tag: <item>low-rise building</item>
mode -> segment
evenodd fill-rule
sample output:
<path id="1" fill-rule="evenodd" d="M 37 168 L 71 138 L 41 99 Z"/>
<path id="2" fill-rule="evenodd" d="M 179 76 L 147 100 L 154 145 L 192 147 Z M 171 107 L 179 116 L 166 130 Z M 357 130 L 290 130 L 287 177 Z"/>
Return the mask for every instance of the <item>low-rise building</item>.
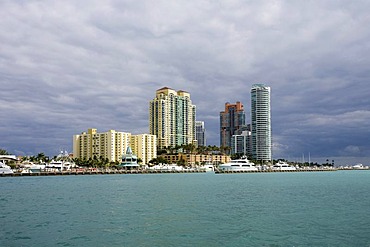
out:
<path id="1" fill-rule="evenodd" d="M 167 160 L 170 164 L 178 164 L 183 162 L 185 165 L 194 167 L 198 165 L 201 165 L 206 163 L 210 163 L 216 165 L 226 163 L 230 161 L 230 156 L 221 154 L 195 154 L 180 153 L 176 154 L 163 154 L 160 156 Z"/>

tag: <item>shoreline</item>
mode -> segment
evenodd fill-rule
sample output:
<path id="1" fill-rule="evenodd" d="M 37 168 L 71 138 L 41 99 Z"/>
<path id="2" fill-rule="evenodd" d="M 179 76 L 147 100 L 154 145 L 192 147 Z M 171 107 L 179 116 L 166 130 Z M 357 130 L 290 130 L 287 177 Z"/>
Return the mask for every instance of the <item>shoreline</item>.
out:
<path id="1" fill-rule="evenodd" d="M 5 174 L 0 174 L 0 177 L 18 177 L 41 176 L 68 176 L 72 175 L 76 176 L 87 175 L 109 175 L 132 174 L 164 174 L 187 173 L 203 173 L 226 174 L 251 173 L 284 173 L 307 172 L 322 172 L 343 170 L 345 169 L 315 169 L 310 169 L 288 170 L 272 170 L 250 171 L 224 171 L 218 170 L 214 171 L 196 170 L 95 170 L 73 171 L 46 171 L 25 173 L 17 172 Z"/>

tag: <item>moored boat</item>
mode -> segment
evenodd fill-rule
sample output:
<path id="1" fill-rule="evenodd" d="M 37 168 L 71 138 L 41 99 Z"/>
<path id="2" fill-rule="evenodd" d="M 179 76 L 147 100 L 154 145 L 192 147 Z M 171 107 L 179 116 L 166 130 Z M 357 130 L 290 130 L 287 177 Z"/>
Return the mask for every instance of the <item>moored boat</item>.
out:
<path id="1" fill-rule="evenodd" d="M 70 169 L 72 166 L 71 162 L 67 161 L 59 160 L 53 160 L 45 166 L 47 167 L 45 168 L 53 169 L 57 169 L 61 171 L 70 170 Z"/>
<path id="2" fill-rule="evenodd" d="M 155 165 L 151 167 L 148 168 L 148 170 L 163 171 L 182 171 L 185 169 L 181 166 L 179 166 L 175 164 L 164 164 L 166 165 L 160 164 L 162 165 Z"/>
<path id="3" fill-rule="evenodd" d="M 279 171 L 295 171 L 296 169 L 296 167 L 292 166 L 287 163 L 282 161 L 278 161 L 275 165 L 272 166 L 272 170 Z"/>
<path id="4" fill-rule="evenodd" d="M 207 172 L 213 172 L 214 171 L 214 167 L 213 164 L 209 163 L 210 164 L 205 164 L 202 166 L 201 166 L 200 170 L 203 170 Z"/>
<path id="5" fill-rule="evenodd" d="M 358 170 L 365 169 L 365 166 L 364 168 L 363 164 L 359 163 L 357 164 L 353 166 L 352 165 L 352 169 L 357 169 Z"/>
<path id="6" fill-rule="evenodd" d="M 70 155 L 66 152 L 68 151 L 61 151 L 59 155 L 54 159 L 47 163 L 45 167 L 48 170 L 52 170 L 67 171 L 76 166 L 75 164 L 69 156 Z"/>
<path id="7" fill-rule="evenodd" d="M 14 173 L 12 169 L 11 170 L 10 166 L 7 165 L 0 161 L 0 174 L 12 174 Z"/>
<path id="8" fill-rule="evenodd" d="M 243 158 L 241 159 L 234 159 L 227 163 L 219 165 L 219 170 L 224 171 L 258 171 L 258 169 L 253 162 L 250 162 L 247 158 Z"/>

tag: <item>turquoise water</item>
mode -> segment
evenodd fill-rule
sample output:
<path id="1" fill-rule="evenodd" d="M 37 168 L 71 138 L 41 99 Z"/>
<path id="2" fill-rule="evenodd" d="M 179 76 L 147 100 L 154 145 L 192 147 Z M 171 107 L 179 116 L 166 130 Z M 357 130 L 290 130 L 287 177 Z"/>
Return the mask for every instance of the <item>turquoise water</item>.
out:
<path id="1" fill-rule="evenodd" d="M 39 177 L 0 177 L 0 246 L 370 246 L 370 171 L 338 171 L 333 172 L 289 173 L 217 174 L 210 173 L 188 174 L 107 175 Z"/>

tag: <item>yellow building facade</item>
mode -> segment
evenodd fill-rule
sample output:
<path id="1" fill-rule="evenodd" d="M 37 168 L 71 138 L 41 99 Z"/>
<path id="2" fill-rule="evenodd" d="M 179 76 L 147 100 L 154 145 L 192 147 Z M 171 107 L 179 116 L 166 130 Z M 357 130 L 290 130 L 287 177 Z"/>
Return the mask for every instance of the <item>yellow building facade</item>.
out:
<path id="1" fill-rule="evenodd" d="M 181 90 L 177 91 L 167 87 L 162 88 L 157 90 L 155 98 L 149 102 L 149 133 L 157 136 L 157 145 L 159 149 L 163 149 L 167 147 L 172 147 L 179 146 L 186 144 L 196 143 L 195 134 L 195 126 L 196 106 L 192 104 L 191 98 L 189 93 Z"/>
<path id="2" fill-rule="evenodd" d="M 156 137 L 152 135 L 147 134 L 133 135 L 127 132 L 119 132 L 114 130 L 110 130 L 106 132 L 98 133 L 96 129 L 91 128 L 86 132 L 82 132 L 81 134 L 73 136 L 73 157 L 87 160 L 94 157 L 107 159 L 111 162 L 121 162 L 122 156 L 126 151 L 128 146 L 130 146 L 132 150 L 143 162 L 143 164 L 147 164 L 150 160 L 156 157 Z"/>
<path id="3" fill-rule="evenodd" d="M 130 145 L 132 150 L 137 156 L 139 158 L 142 160 L 142 164 L 148 164 L 150 160 L 151 160 L 157 157 L 156 137 L 155 135 L 145 134 L 140 134 L 138 135 L 132 135 Z"/>
<path id="4" fill-rule="evenodd" d="M 193 154 L 180 153 L 176 154 L 163 154 L 160 156 L 167 160 L 170 164 L 176 164 L 182 160 L 186 165 L 194 167 L 198 165 L 202 165 L 206 163 L 211 163 L 209 164 L 217 165 L 230 162 L 230 156 L 226 155 L 206 154 Z"/>
<path id="5" fill-rule="evenodd" d="M 131 134 L 124 132 L 118 132 L 114 130 L 110 130 L 106 132 L 100 133 L 97 132 L 97 129 L 88 129 L 88 132 L 83 132 L 79 135 L 73 135 L 73 156 L 76 158 L 85 159 L 87 160 L 94 157 L 107 159 L 111 162 L 120 161 L 124 150 L 126 150 L 130 143 Z"/>

